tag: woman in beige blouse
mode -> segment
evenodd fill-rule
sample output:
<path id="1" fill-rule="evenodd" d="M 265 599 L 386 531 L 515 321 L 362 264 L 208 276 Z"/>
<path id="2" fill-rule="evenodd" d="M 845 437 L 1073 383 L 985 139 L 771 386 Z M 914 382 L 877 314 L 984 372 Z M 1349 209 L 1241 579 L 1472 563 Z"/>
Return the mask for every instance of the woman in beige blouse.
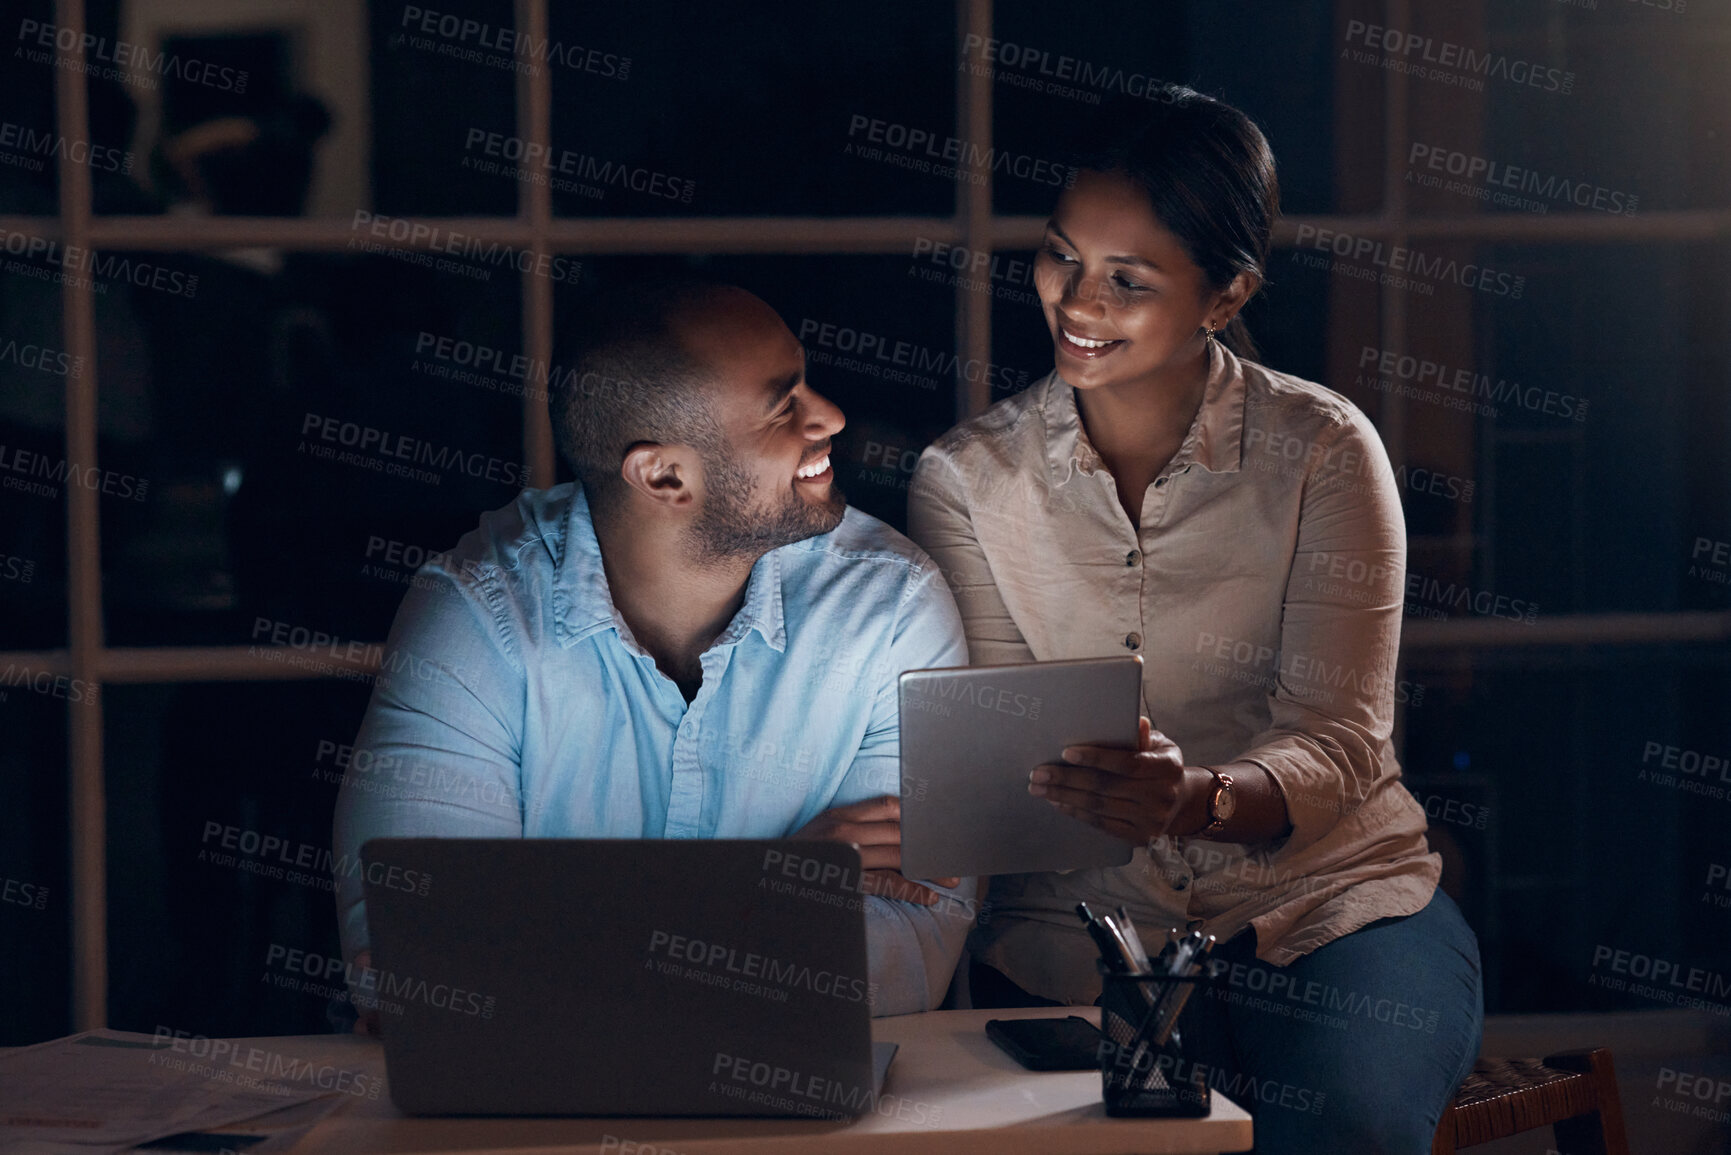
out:
<path id="1" fill-rule="evenodd" d="M 1063 764 L 1031 768 L 1029 791 L 1139 848 L 1127 867 L 995 878 L 971 943 L 975 1006 L 1091 1002 L 1100 993 L 1096 949 L 1073 912 L 1077 901 L 1127 908 L 1142 928 L 1197 926 L 1221 940 L 1212 967 L 1222 983 L 1198 1003 L 1215 1086 L 1255 1112 L 1259 1151 L 1427 1151 L 1439 1115 L 1476 1057 L 1483 1015 L 1476 939 L 1437 882 L 1441 863 L 1425 843 L 1426 815 L 1402 784 L 1391 741 L 1406 559 L 1403 517 L 1387 456 L 1370 421 L 1342 395 L 1252 362 L 1239 311 L 1261 285 L 1278 198 L 1274 160 L 1260 131 L 1236 108 L 1172 87 L 1133 111 L 1111 115 L 1049 219 L 1035 274 L 1056 361 L 1053 374 L 949 432 L 922 455 L 910 493 L 909 534 L 938 561 L 954 589 L 976 665 L 1140 653 L 1147 727 L 1139 750 L 1073 749 Z"/>

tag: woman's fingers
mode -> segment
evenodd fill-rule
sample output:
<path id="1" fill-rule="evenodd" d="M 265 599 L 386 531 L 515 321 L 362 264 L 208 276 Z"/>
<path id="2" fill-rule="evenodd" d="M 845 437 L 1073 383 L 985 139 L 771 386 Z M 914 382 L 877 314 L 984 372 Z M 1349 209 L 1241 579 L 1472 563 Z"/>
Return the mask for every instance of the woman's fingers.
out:
<path id="1" fill-rule="evenodd" d="M 1057 788 L 1085 791 L 1098 795 L 1131 798 L 1139 796 L 1138 781 L 1129 777 L 1085 767 L 1061 764 L 1043 764 L 1030 773 L 1030 793 L 1044 797 L 1050 789 Z"/>
<path id="2" fill-rule="evenodd" d="M 1040 795 L 1039 786 L 1054 785 L 1091 791 L 1105 796 L 1136 799 L 1147 797 L 1151 789 L 1157 793 L 1167 790 L 1175 792 L 1183 773 L 1183 766 L 1175 760 L 1159 755 L 1138 755 L 1115 751 L 1129 760 L 1105 766 L 1069 763 L 1049 763 L 1038 766 L 1030 773 L 1030 792 Z"/>
<path id="3" fill-rule="evenodd" d="M 1170 765 L 1181 770 L 1183 759 L 1178 747 L 1157 732 L 1151 732 L 1148 749 L 1132 750 L 1086 745 L 1066 747 L 1061 754 L 1064 764 L 1087 766 L 1112 773 L 1137 777 L 1159 772 L 1158 767 Z"/>
<path id="4" fill-rule="evenodd" d="M 1141 800 L 1103 795 L 1090 791 L 1055 785 L 1046 785 L 1044 794 L 1038 795 L 1066 812 L 1076 811 L 1137 824 L 1158 821 L 1169 807 L 1156 800 Z"/>
<path id="5" fill-rule="evenodd" d="M 1121 839 L 1139 845 L 1145 843 L 1150 835 L 1137 822 L 1121 818 L 1105 816 L 1095 812 L 1068 806 L 1058 806 L 1060 811 L 1073 818 L 1093 826 Z"/>
<path id="6" fill-rule="evenodd" d="M 1116 748 L 1085 745 L 1065 747 L 1061 755 L 1064 764 L 1087 767 L 1119 774 L 1133 774 L 1138 758 L 1142 756 L 1141 752 Z"/>

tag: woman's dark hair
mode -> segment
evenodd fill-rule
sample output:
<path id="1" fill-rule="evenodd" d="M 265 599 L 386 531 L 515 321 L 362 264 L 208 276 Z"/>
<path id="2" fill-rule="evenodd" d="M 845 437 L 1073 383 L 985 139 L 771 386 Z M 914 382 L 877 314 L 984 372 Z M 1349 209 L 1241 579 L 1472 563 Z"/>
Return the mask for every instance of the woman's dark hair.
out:
<path id="1" fill-rule="evenodd" d="M 1159 221 L 1180 240 L 1213 289 L 1224 289 L 1239 272 L 1255 275 L 1259 285 L 1266 282 L 1266 263 L 1279 202 L 1276 164 L 1267 141 L 1255 124 L 1238 109 L 1185 87 L 1167 84 L 1149 90 L 1146 99 L 1127 98 L 1111 102 L 1096 113 L 1082 149 L 1071 162 L 1080 170 L 1122 175 L 1144 190 Z M 1236 353 L 1253 358 L 1257 351 L 1239 315 L 1217 336 Z"/>

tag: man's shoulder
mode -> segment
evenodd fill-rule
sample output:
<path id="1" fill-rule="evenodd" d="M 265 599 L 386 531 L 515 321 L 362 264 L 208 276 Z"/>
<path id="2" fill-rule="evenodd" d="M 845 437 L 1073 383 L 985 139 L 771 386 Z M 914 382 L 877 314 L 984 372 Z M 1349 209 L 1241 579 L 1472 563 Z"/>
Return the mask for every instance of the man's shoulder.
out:
<path id="1" fill-rule="evenodd" d="M 884 661 L 896 639 L 905 637 L 915 652 L 907 659 L 919 666 L 966 664 L 960 620 L 948 587 L 936 562 L 911 540 L 879 519 L 850 506 L 836 529 L 777 550 L 789 637 L 831 652 L 856 655 L 848 661 Z"/>
<path id="2" fill-rule="evenodd" d="M 460 579 L 475 580 L 505 574 L 519 581 L 551 576 L 563 555 L 572 506 L 578 495 L 575 482 L 544 489 L 525 489 L 509 504 L 482 514 L 475 529 L 468 532 L 440 559 L 443 567 Z"/>
<path id="3" fill-rule="evenodd" d="M 818 568 L 864 563 L 882 571 L 884 578 L 916 576 L 935 569 L 935 565 L 926 553 L 905 536 L 883 521 L 850 505 L 846 510 L 842 521 L 835 529 L 784 547 L 786 564 Z"/>

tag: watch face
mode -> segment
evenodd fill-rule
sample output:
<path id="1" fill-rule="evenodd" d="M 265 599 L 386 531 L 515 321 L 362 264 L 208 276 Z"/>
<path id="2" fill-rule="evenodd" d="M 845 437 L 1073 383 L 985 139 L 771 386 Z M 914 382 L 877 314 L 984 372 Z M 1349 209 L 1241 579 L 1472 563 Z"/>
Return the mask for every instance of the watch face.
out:
<path id="1" fill-rule="evenodd" d="M 1215 819 L 1222 822 L 1229 820 L 1233 816 L 1235 809 L 1235 794 L 1229 787 L 1218 786 L 1214 794 L 1211 808 Z"/>

